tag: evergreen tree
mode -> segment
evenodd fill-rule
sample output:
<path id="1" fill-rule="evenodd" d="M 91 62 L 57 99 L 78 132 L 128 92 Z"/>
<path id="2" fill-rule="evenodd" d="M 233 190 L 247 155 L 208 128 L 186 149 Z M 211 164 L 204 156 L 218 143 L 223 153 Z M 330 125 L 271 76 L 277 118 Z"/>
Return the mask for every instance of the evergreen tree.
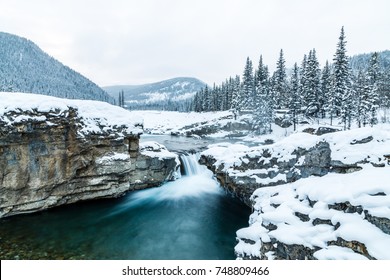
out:
<path id="1" fill-rule="evenodd" d="M 125 91 L 121 90 L 118 95 L 118 106 L 123 107 L 124 107 L 124 92 Z"/>
<path id="2" fill-rule="evenodd" d="M 263 63 L 262 56 L 260 56 L 259 65 L 256 71 L 255 80 L 255 91 L 253 117 L 253 129 L 260 134 L 264 134 L 270 131 L 273 110 L 272 106 L 271 97 L 269 94 L 268 85 L 269 76 L 268 72 L 268 68 Z"/>
<path id="3" fill-rule="evenodd" d="M 253 102 L 254 96 L 254 81 L 253 70 L 252 61 L 251 61 L 248 56 L 247 58 L 243 75 L 241 89 L 241 108 L 244 109 L 252 109 L 254 101 Z"/>
<path id="4" fill-rule="evenodd" d="M 294 64 L 294 65 L 292 74 L 290 82 L 290 91 L 288 108 L 291 110 L 292 116 L 292 120 L 294 128 L 294 132 L 296 130 L 298 122 L 298 115 L 301 107 L 300 88 L 299 73 L 299 69 L 296 62 L 295 64 Z"/>
<path id="5" fill-rule="evenodd" d="M 333 60 L 334 62 L 334 69 L 332 79 L 332 87 L 330 105 L 331 122 L 334 115 L 340 116 L 342 122 L 344 126 L 344 130 L 350 128 L 352 116 L 352 104 L 351 77 L 349 65 L 348 61 L 348 57 L 346 54 L 346 44 L 344 31 L 344 27 L 342 27 L 335 55 Z"/>
<path id="6" fill-rule="evenodd" d="M 276 69 L 274 77 L 274 91 L 275 95 L 274 99 L 276 108 L 283 108 L 287 107 L 288 96 L 287 77 L 286 72 L 285 61 L 283 51 L 281 48 L 279 58 L 277 62 Z"/>
<path id="7" fill-rule="evenodd" d="M 355 96 L 355 116 L 358 127 L 365 126 L 369 123 L 370 115 L 370 89 L 368 80 L 365 74 L 360 70 L 354 84 Z"/>
<path id="8" fill-rule="evenodd" d="M 302 86 L 302 91 L 305 109 L 306 116 L 317 117 L 318 113 L 320 110 L 320 101 L 319 103 L 320 95 L 320 71 L 315 49 L 314 49 L 309 52 L 306 64 L 304 74 L 304 83 Z"/>
<path id="9" fill-rule="evenodd" d="M 208 86 L 206 85 L 203 92 L 202 107 L 202 111 L 208 112 L 209 110 L 210 112 L 211 98 L 211 94 L 210 94 Z"/>
<path id="10" fill-rule="evenodd" d="M 367 72 L 367 76 L 369 84 L 370 91 L 369 108 L 370 115 L 369 122 L 371 126 L 372 126 L 378 122 L 377 117 L 377 111 L 379 107 L 378 84 L 380 73 L 379 74 L 378 52 L 377 54 L 376 52 L 372 54 L 371 58 Z"/>
<path id="11" fill-rule="evenodd" d="M 331 85 L 331 69 L 329 64 L 327 60 L 326 63 L 322 71 L 321 76 L 321 94 L 319 99 L 320 107 L 320 113 L 322 118 L 325 118 L 325 112 L 327 111 L 328 105 L 328 100 L 330 99 Z"/>
<path id="12" fill-rule="evenodd" d="M 380 78 L 378 82 L 378 93 L 380 104 L 381 107 L 384 115 L 383 116 L 381 121 L 385 123 L 386 122 L 388 121 L 387 116 L 387 112 L 390 107 L 390 68 L 388 68 L 383 72 L 381 73 Z"/>
<path id="13" fill-rule="evenodd" d="M 240 94 L 241 92 L 240 87 L 241 83 L 239 74 L 238 76 L 237 74 L 233 82 L 232 95 L 232 100 L 231 109 L 233 112 L 235 120 L 236 119 L 240 112 L 241 108 L 241 98 Z"/>

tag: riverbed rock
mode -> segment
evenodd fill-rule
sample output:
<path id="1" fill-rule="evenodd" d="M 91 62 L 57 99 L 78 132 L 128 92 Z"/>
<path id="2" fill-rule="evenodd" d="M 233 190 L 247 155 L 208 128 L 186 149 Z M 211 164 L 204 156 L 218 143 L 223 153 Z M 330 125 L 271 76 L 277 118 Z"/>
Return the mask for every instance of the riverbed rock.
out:
<path id="1" fill-rule="evenodd" d="M 43 96 L 39 96 L 35 99 L 28 94 L 15 94 L 15 96 L 3 96 L 0 112 L 0 217 L 33 212 L 64 204 L 85 200 L 120 196 L 134 188 L 134 181 L 138 181 L 136 189 L 159 185 L 165 181 L 173 178 L 173 174 L 178 167 L 177 156 L 161 158 L 158 152 L 146 155 L 139 148 L 139 136 L 142 132 L 142 122 L 126 119 L 127 110 L 101 102 L 79 101 L 69 101 Z M 31 104 L 16 103 L 17 98 L 31 99 Z M 120 117 L 109 119 L 117 114 L 118 109 Z M 95 112 L 100 105 L 103 112 Z"/>
<path id="2" fill-rule="evenodd" d="M 156 142 L 150 141 L 140 144 L 140 152 L 134 167 L 131 169 L 130 176 L 130 189 L 135 190 L 158 186 L 165 182 L 176 180 L 180 175 L 180 162 L 177 154 L 170 152 L 162 145 Z"/>

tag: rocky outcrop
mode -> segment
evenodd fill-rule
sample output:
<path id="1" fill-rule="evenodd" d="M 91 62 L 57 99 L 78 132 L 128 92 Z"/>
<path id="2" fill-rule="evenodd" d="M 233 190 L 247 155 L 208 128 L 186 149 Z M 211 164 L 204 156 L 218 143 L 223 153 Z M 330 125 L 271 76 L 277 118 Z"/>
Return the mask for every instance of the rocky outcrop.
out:
<path id="1" fill-rule="evenodd" d="M 387 131 L 371 129 L 362 129 L 353 131 L 332 133 L 319 136 L 304 134 L 295 134 L 271 145 L 251 148 L 242 145 L 226 144 L 213 145 L 201 155 L 200 162 L 213 171 L 222 186 L 242 199 L 253 211 L 249 221 L 250 227 L 237 231 L 237 244 L 235 251 L 238 258 L 247 259 L 389 259 L 390 241 L 389 229 L 390 213 L 388 206 L 390 172 L 386 159 L 388 154 L 390 135 Z"/>
<path id="2" fill-rule="evenodd" d="M 220 182 L 229 192 L 233 193 L 246 203 L 247 205 L 251 206 L 250 197 L 255 190 L 262 187 L 273 186 L 286 183 L 291 182 L 314 175 L 317 176 L 322 176 L 328 173 L 332 169 L 331 150 L 327 142 L 322 141 L 309 148 L 298 148 L 291 151 L 284 161 L 280 153 L 273 152 L 272 148 L 264 148 L 256 154 L 252 153 L 244 154 L 240 159 L 239 164 L 232 166 L 226 170 L 223 162 L 221 165 L 215 164 L 217 160 L 207 152 L 203 153 L 200 159 L 200 163 L 206 165 L 216 176 Z M 340 169 L 345 166 L 340 164 Z"/>
<path id="3" fill-rule="evenodd" d="M 344 132 L 339 132 L 340 141 L 333 137 L 334 133 L 321 136 L 308 135 L 304 133 L 292 135 L 281 141 L 271 145 L 256 147 L 247 147 L 242 145 L 226 144 L 227 143 L 213 145 L 201 154 L 200 163 L 206 165 L 214 174 L 224 188 L 233 193 L 248 205 L 252 205 L 250 198 L 253 192 L 259 188 L 294 182 L 300 179 L 312 176 L 323 176 L 329 173 L 340 173 L 345 174 L 361 170 L 363 164 L 369 164 L 376 167 L 384 167 L 386 162 L 385 156 L 386 146 L 385 141 L 380 136 L 373 142 L 373 136 L 361 136 L 353 134 L 347 137 L 343 137 Z M 363 143 L 370 144 L 365 147 Z"/>
<path id="4" fill-rule="evenodd" d="M 154 154 L 145 154 L 139 147 L 139 134 L 143 131 L 138 122 L 127 121 L 130 125 L 121 125 L 117 123 L 109 122 L 108 117 L 91 114 L 90 102 L 85 107 L 68 104 L 64 106 L 56 105 L 51 105 L 44 109 L 38 107 L 27 110 L 6 108 L 0 111 L 0 217 L 37 211 L 55 206 L 72 203 L 83 200 L 120 196 L 129 190 L 159 185 L 166 180 L 173 178 L 173 173 L 177 167 L 177 158 L 174 154 L 161 158 L 157 150 Z M 106 104 L 95 102 L 94 106 L 108 106 L 104 110 L 122 110 L 121 114 L 126 115 L 126 110 Z M 43 103 L 48 97 L 40 97 Z M 114 115 L 116 111 L 112 111 L 108 113 Z"/>
<path id="5" fill-rule="evenodd" d="M 239 137 L 244 136 L 249 134 L 253 127 L 252 120 L 250 116 L 246 115 L 241 116 L 238 120 L 234 120 L 232 115 L 228 115 L 208 122 L 207 121 L 185 126 L 176 130 L 171 132 L 171 135 L 177 136 L 180 135 L 197 138 L 200 137 L 206 137 L 214 134 L 218 134 L 227 138 L 234 137 Z"/>
<path id="6" fill-rule="evenodd" d="M 164 182 L 177 179 L 180 175 L 180 162 L 177 155 L 168 151 L 164 146 L 156 142 L 148 142 L 140 143 L 139 155 L 135 163 L 131 169 L 130 176 L 130 189 L 134 190 L 147 188 L 153 186 L 157 186 Z"/>
<path id="7" fill-rule="evenodd" d="M 368 173 L 361 171 L 355 174 L 339 175 L 331 179 L 326 176 L 322 182 L 317 178 L 312 178 L 300 183 L 282 186 L 260 189 L 254 192 L 252 198 L 254 211 L 250 218 L 250 226 L 237 232 L 238 243 L 235 249 L 238 258 L 247 259 L 389 259 L 390 237 L 389 226 L 390 222 L 387 202 L 389 189 L 386 185 L 375 181 L 368 185 L 364 182 L 369 175 L 381 176 L 384 180 L 390 179 L 389 168 L 377 168 Z M 379 194 L 374 193 L 378 188 L 387 191 Z M 351 201 L 345 201 L 346 197 Z M 372 182 L 374 177 L 370 177 Z M 340 190 L 344 185 L 344 190 Z"/>

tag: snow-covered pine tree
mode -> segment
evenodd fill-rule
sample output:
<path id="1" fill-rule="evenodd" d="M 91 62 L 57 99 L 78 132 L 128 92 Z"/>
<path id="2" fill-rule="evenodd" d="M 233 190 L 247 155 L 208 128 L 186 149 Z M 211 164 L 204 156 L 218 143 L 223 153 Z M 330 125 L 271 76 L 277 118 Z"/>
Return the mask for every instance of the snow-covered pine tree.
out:
<path id="1" fill-rule="evenodd" d="M 260 56 L 259 65 L 256 71 L 255 82 L 255 91 L 253 115 L 253 128 L 257 133 L 261 134 L 265 134 L 270 132 L 270 128 L 272 120 L 272 115 L 273 111 L 271 99 L 268 88 L 268 82 L 269 78 L 268 67 L 263 64 L 262 56 Z"/>
<path id="2" fill-rule="evenodd" d="M 318 61 L 316 55 L 315 48 L 309 52 L 307 60 L 305 69 L 304 74 L 305 75 L 304 80 L 305 81 L 302 87 L 303 98 L 305 109 L 305 115 L 311 117 L 317 117 L 320 110 L 320 104 L 319 100 L 320 96 L 320 70 Z"/>
<path id="3" fill-rule="evenodd" d="M 283 108 L 287 107 L 288 97 L 287 75 L 286 74 L 285 60 L 284 58 L 283 49 L 281 49 L 278 61 L 277 60 L 276 70 L 274 74 L 274 82 L 275 98 L 274 96 L 275 104 L 276 108 Z"/>
<path id="4" fill-rule="evenodd" d="M 203 98 L 202 107 L 202 111 L 208 112 L 209 110 L 210 112 L 210 107 L 212 99 L 211 96 L 210 91 L 208 87 L 208 85 L 206 85 L 203 92 Z"/>
<path id="5" fill-rule="evenodd" d="M 327 110 L 328 104 L 329 98 L 330 100 L 331 84 L 331 69 L 328 61 L 327 60 L 321 74 L 321 86 L 320 84 L 321 90 L 321 94 L 319 99 L 320 107 L 320 114 L 322 118 L 325 118 L 325 113 Z"/>
<path id="6" fill-rule="evenodd" d="M 240 112 L 241 108 L 241 99 L 242 99 L 240 95 L 241 93 L 241 84 L 240 77 L 241 76 L 237 75 L 236 76 L 233 83 L 232 94 L 232 99 L 231 110 L 232 110 L 234 115 L 234 119 L 236 119 Z"/>
<path id="7" fill-rule="evenodd" d="M 337 46 L 336 52 L 333 59 L 334 63 L 333 68 L 332 83 L 332 87 L 330 105 L 331 122 L 334 115 L 340 116 L 342 122 L 344 126 L 344 130 L 349 129 L 351 124 L 352 116 L 352 103 L 351 76 L 351 72 L 349 66 L 349 60 L 346 54 L 346 44 L 344 31 L 344 27 L 342 27 Z"/>
<path id="8" fill-rule="evenodd" d="M 244 109 L 253 109 L 254 84 L 253 67 L 252 62 L 248 56 L 247 58 L 242 78 L 241 93 L 241 108 Z"/>
<path id="9" fill-rule="evenodd" d="M 367 72 L 367 76 L 369 84 L 370 91 L 369 106 L 370 117 L 369 118 L 369 124 L 372 126 L 378 123 L 377 115 L 377 111 L 379 107 L 378 84 L 380 74 L 379 70 L 378 53 L 374 52 L 371 57 L 369 64 L 369 66 Z"/>
<path id="10" fill-rule="evenodd" d="M 378 92 L 380 104 L 381 109 L 382 107 L 383 115 L 381 121 L 385 123 L 386 122 L 388 121 L 388 110 L 390 107 L 390 68 L 387 68 L 381 73 L 380 78 L 378 84 Z"/>
<path id="11" fill-rule="evenodd" d="M 355 105 L 354 116 L 359 128 L 368 124 L 370 117 L 370 89 L 368 80 L 366 75 L 361 69 L 355 79 L 354 86 Z"/>
<path id="12" fill-rule="evenodd" d="M 234 85 L 234 79 L 231 77 L 229 77 L 227 89 L 227 101 L 225 110 L 229 110 L 231 108 L 232 104 L 233 97 Z"/>
<path id="13" fill-rule="evenodd" d="M 294 132 L 297 128 L 298 121 L 298 117 L 300 110 L 301 106 L 300 89 L 299 70 L 299 66 L 298 68 L 297 63 L 295 63 L 293 69 L 293 70 L 290 81 L 290 87 L 289 102 L 288 107 L 290 110 L 292 115 L 292 119 L 294 130 Z"/>
<path id="14" fill-rule="evenodd" d="M 123 107 L 124 107 L 124 92 L 122 89 L 119 93 L 118 98 L 118 106 Z"/>

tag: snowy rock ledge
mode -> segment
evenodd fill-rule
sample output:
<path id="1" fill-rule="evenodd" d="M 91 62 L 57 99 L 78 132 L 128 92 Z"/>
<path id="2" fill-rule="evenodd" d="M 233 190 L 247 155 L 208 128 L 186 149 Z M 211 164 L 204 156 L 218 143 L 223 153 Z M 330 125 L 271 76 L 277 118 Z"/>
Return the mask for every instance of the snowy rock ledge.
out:
<path id="1" fill-rule="evenodd" d="M 178 155 L 167 150 L 165 146 L 153 141 L 149 141 L 140 143 L 139 151 L 139 155 L 135 164 L 136 169 L 133 173 L 130 179 L 131 190 L 142 189 L 152 186 L 158 186 L 163 182 L 176 180 L 180 175 L 180 161 Z"/>
<path id="2" fill-rule="evenodd" d="M 213 170 L 221 184 L 228 190 L 236 194 L 254 209 L 249 221 L 249 227 L 237 231 L 238 244 L 235 248 L 237 257 L 247 259 L 390 259 L 390 167 L 386 159 L 390 153 L 390 130 L 388 126 L 379 128 L 366 128 L 317 136 L 301 133 L 294 134 L 272 145 L 252 148 L 241 145 L 224 144 L 211 146 L 209 150 L 202 153 L 201 162 Z"/>
<path id="3" fill-rule="evenodd" d="M 143 155 L 139 150 L 139 136 L 142 132 L 142 119 L 134 117 L 129 111 L 103 102 L 79 100 L 69 100 L 40 95 L 19 93 L 0 93 L 0 217 L 38 211 L 55 206 L 84 200 L 119 196 L 134 188 L 133 182 L 137 180 L 139 187 L 156 186 L 169 179 L 168 175 L 176 170 L 176 159 L 172 158 L 173 165 L 168 165 L 157 155 Z M 160 177 L 148 182 L 148 176 L 153 176 L 158 170 L 148 171 L 151 165 L 160 168 L 166 168 Z M 147 160 L 150 165 L 141 166 Z"/>

